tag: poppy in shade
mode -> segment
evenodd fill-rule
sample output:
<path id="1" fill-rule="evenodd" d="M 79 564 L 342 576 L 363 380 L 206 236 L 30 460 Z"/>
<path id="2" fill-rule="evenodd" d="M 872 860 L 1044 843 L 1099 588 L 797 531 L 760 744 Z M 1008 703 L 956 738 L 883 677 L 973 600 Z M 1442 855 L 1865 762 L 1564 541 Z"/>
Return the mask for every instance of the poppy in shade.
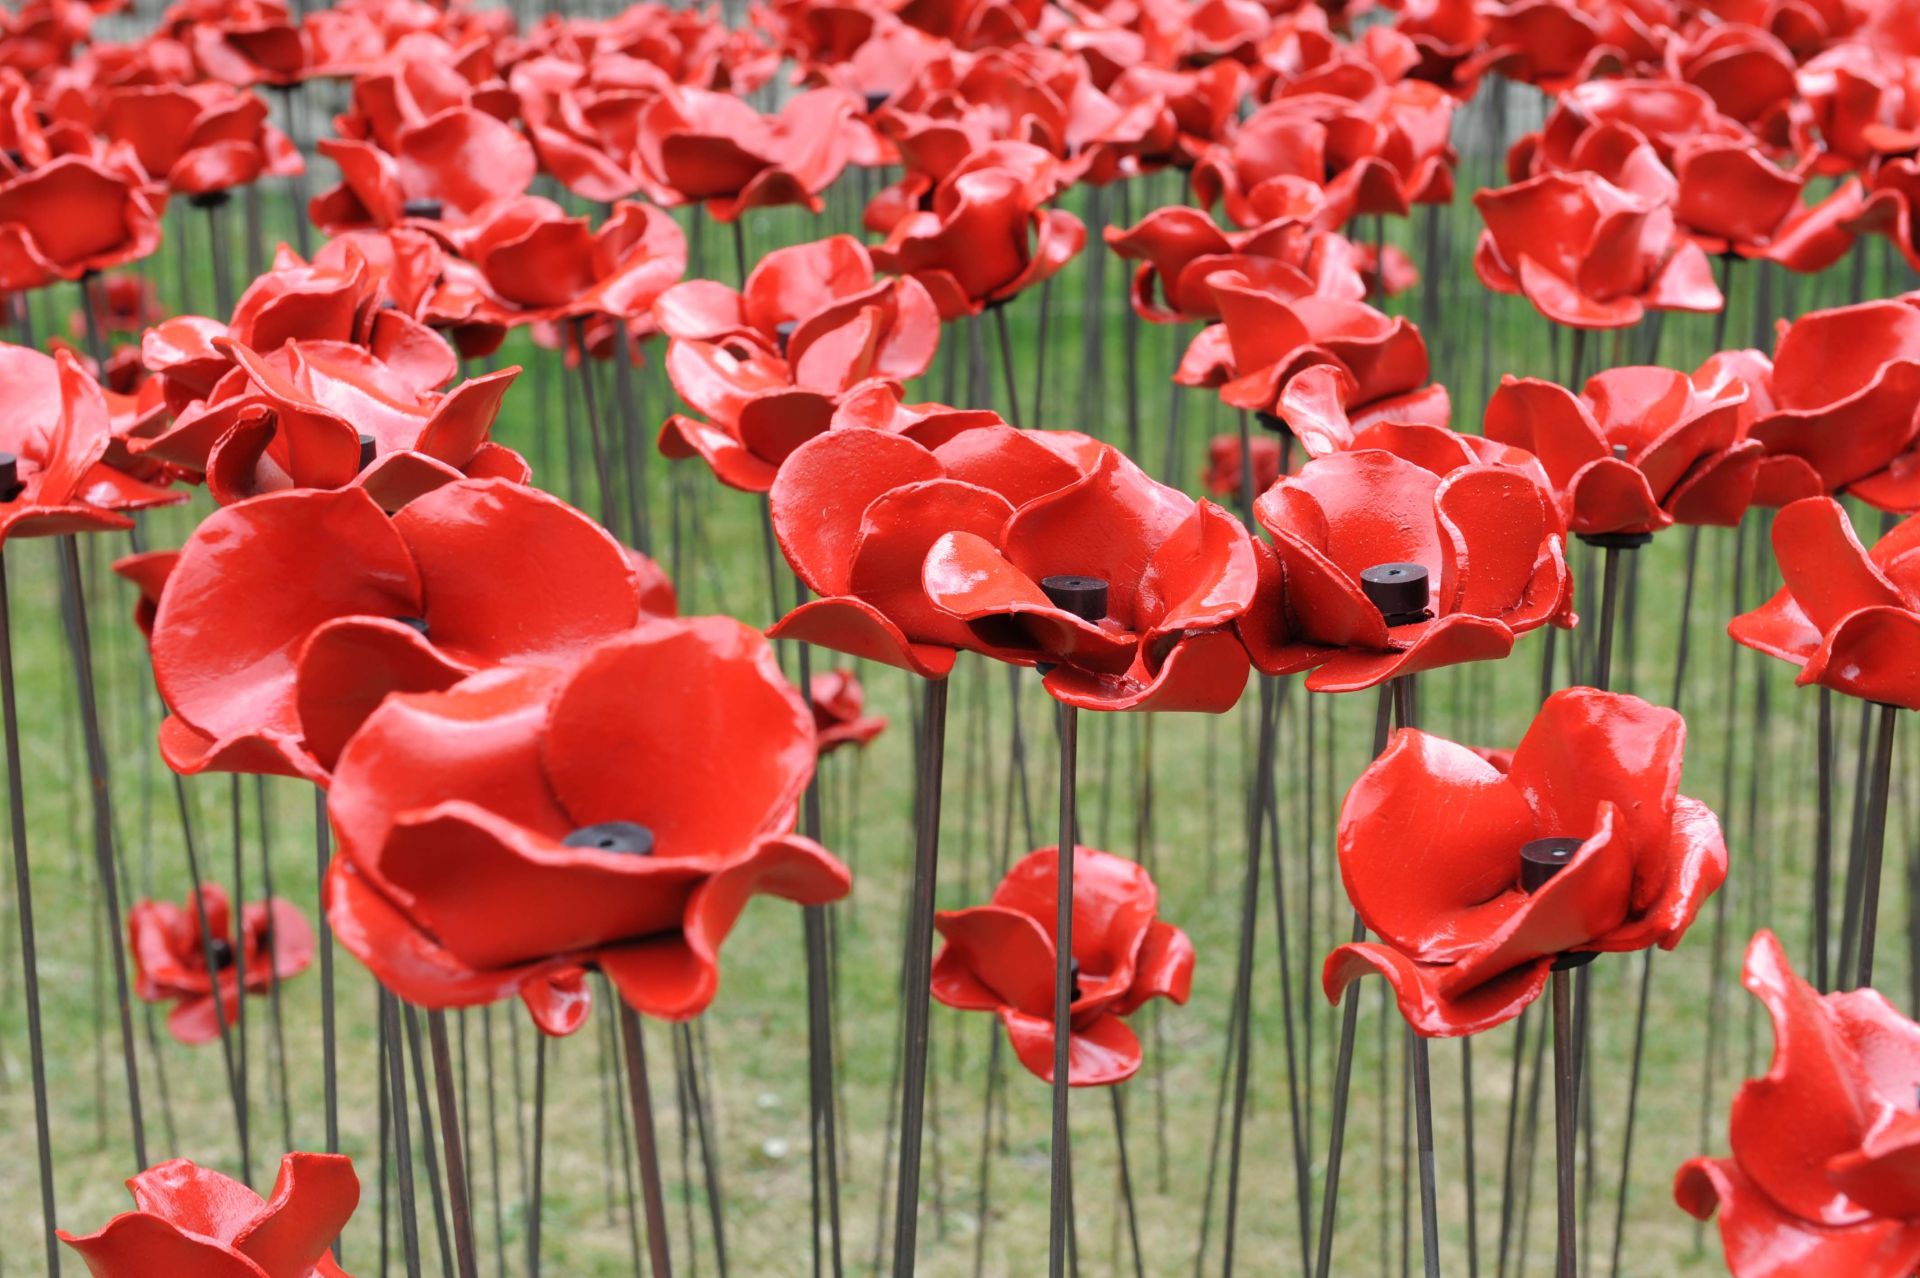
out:
<path id="1" fill-rule="evenodd" d="M 1145 869 L 1118 856 L 1079 845 L 1073 851 L 1073 999 L 1070 1010 L 1068 1081 L 1072 1087 L 1105 1086 L 1123 1082 L 1137 1071 L 1143 1058 L 1139 1041 L 1125 1019 L 1151 999 L 1161 996 L 1183 1005 L 1190 993 L 1195 954 L 1186 933 L 1157 917 L 1158 891 Z M 1046 847 L 1026 855 L 1008 871 L 987 905 L 938 913 L 934 922 L 945 942 L 932 967 L 931 992 L 941 1003 L 962 1010 L 991 1011 L 998 1016 L 1021 1063 L 1042 1081 L 1053 1081 L 1059 848 Z"/>
<path id="2" fill-rule="evenodd" d="M 918 279 L 932 295 L 944 319 L 954 319 L 1006 301 L 1059 272 L 1085 245 L 1085 225 L 1069 211 L 1042 207 L 1031 184 L 1016 170 L 994 167 L 958 172 L 934 189 L 930 208 L 909 213 L 895 223 L 884 244 L 873 251 L 874 261 L 883 268 Z"/>
<path id="3" fill-rule="evenodd" d="M 62 155 L 46 165 L 0 181 L 0 291 L 23 291 L 57 280 L 74 280 L 145 258 L 160 244 L 160 213 L 149 196 L 145 177 L 129 151 L 115 148 L 99 159 L 84 155 Z"/>
<path id="4" fill-rule="evenodd" d="M 1445 391 L 1427 386 L 1430 360 L 1419 328 L 1404 317 L 1391 317 L 1360 300 L 1312 293 L 1298 294 L 1229 269 L 1211 275 L 1207 281 L 1217 300 L 1222 321 L 1203 329 L 1189 344 L 1173 380 L 1184 386 L 1218 386 L 1221 399 L 1230 406 L 1283 417 L 1283 399 L 1291 381 L 1304 370 L 1330 363 L 1347 375 L 1340 385 L 1341 408 L 1358 416 L 1430 421 L 1436 400 L 1444 404 Z"/>
<path id="5" fill-rule="evenodd" d="M 1920 555 L 1920 518 L 1903 519 L 1868 551 L 1859 543 L 1843 506 L 1829 497 L 1809 497 L 1782 508 L 1773 522 L 1773 547 L 1784 585 L 1764 605 L 1732 619 L 1728 633 L 1739 643 L 1801 667 L 1798 685 L 1817 684 L 1855 698 L 1920 710 Z"/>
<path id="6" fill-rule="evenodd" d="M 642 189 L 655 201 L 668 206 L 701 201 L 717 222 L 733 222 L 748 208 L 797 203 L 818 214 L 824 206 L 819 195 L 837 178 L 868 137 L 859 102 L 849 91 L 833 88 L 812 89 L 793 96 L 776 116 L 764 116 L 735 94 L 681 86 L 658 93 L 638 114 L 634 143 Z"/>
<path id="7" fill-rule="evenodd" d="M 458 230 L 477 222 L 494 204 L 523 195 L 539 170 L 533 148 L 516 129 L 482 110 L 464 106 L 452 108 L 401 131 L 396 152 L 389 154 L 374 143 L 350 138 L 323 138 L 316 149 L 338 165 L 342 182 L 309 201 L 313 223 L 329 234 L 361 228 L 388 228 L 410 221 Z"/>
<path id="8" fill-rule="evenodd" d="M 1920 405 L 1920 309 L 1905 301 L 1888 300 L 1810 312 L 1780 327 L 1767 388 L 1773 409 L 1756 417 L 1749 433 L 1766 448 L 1756 499 L 1773 504 L 1843 489 L 1878 508 L 1903 513 L 1920 508 L 1920 452 L 1916 452 L 1916 407 Z"/>
<path id="9" fill-rule="evenodd" d="M 798 694 L 783 680 L 768 642 L 736 620 L 708 617 L 651 621 L 559 665 L 492 670 L 444 692 L 397 695 L 376 710 L 342 753 L 328 801 L 340 848 L 327 882 L 328 916 L 341 942 L 402 998 L 427 1007 L 469 1006 L 519 995 L 547 1033 L 571 1033 L 588 1012 L 587 971 L 602 970 L 627 1003 L 649 1016 L 681 1021 L 703 1012 L 718 991 L 720 946 L 751 897 L 767 893 L 810 906 L 844 897 L 851 883 L 844 867 L 816 843 L 789 833 L 816 758 L 813 724 Z"/>
<path id="10" fill-rule="evenodd" d="M 67 95 L 57 100 L 60 106 L 80 106 L 74 117 L 108 140 L 128 144 L 149 177 L 181 195 L 204 196 L 242 186 L 264 177 L 285 177 L 305 171 L 301 155 L 284 134 L 270 124 L 267 103 L 255 93 L 210 81 L 191 85 L 133 86 L 114 89 L 103 97 Z"/>
<path id="11" fill-rule="evenodd" d="M 104 334 L 138 334 L 164 319 L 166 314 L 151 280 L 129 272 L 118 272 L 113 274 L 96 276 L 87 281 L 95 319 Z M 77 308 L 68 317 L 68 332 L 76 340 L 84 340 L 87 333 L 86 315 Z"/>
<path id="12" fill-rule="evenodd" d="M 0 425 L 0 450 L 7 457 L 0 465 L 0 542 L 11 536 L 42 536 L 131 527 L 131 520 L 121 511 L 174 502 L 185 497 L 146 484 L 104 464 L 113 441 L 109 405 L 103 391 L 72 354 L 63 350 L 51 358 L 31 349 L 0 343 L 0 395 L 9 406 L 4 425 Z"/>
<path id="13" fill-rule="evenodd" d="M 1207 466 L 1203 476 L 1203 483 L 1209 493 L 1225 501 L 1237 501 L 1243 492 L 1246 481 L 1246 470 L 1239 435 L 1222 433 L 1209 441 Z M 1256 493 L 1263 492 L 1280 478 L 1282 454 L 1281 441 L 1270 434 L 1262 433 L 1251 437 L 1252 487 Z"/>
<path id="14" fill-rule="evenodd" d="M 1583 535 L 1650 534 L 1676 523 L 1735 526 L 1748 508 L 1763 447 L 1743 437 L 1741 414 L 1749 394 L 1744 383 L 1732 379 L 1704 391 L 1685 373 L 1653 366 L 1614 368 L 1590 378 L 1579 396 L 1549 381 L 1505 377 L 1489 401 L 1483 428 L 1486 438 L 1528 450 L 1539 458 L 1550 480 L 1560 516 L 1570 532 Z"/>
<path id="15" fill-rule="evenodd" d="M 270 1198 L 264 1200 L 246 1185 L 184 1159 L 168 1160 L 127 1180 L 136 1210 L 115 1217 L 100 1231 L 83 1237 L 60 1231 L 60 1240 L 80 1254 L 93 1278 L 147 1278 L 160 1273 L 209 1278 L 350 1278 L 333 1260 L 331 1249 L 359 1204 L 360 1187 L 350 1159 L 342 1155 L 291 1152 L 283 1157 Z"/>
<path id="16" fill-rule="evenodd" d="M 1020 504 L 995 533 L 957 529 L 942 533 L 927 552 L 922 584 L 933 607 L 964 626 L 967 647 L 1004 662 L 1045 667 L 1045 688 L 1058 700 L 1085 709 L 1225 712 L 1237 702 L 1249 672 L 1248 657 L 1233 627 L 1253 604 L 1258 572 L 1252 542 L 1238 520 L 1211 501 L 1197 501 L 1151 479 L 1119 450 L 1101 445 L 1091 469 L 1073 482 Z M 1046 582 L 1060 578 L 1098 579 L 1103 597 L 1091 614 L 1064 606 L 1048 593 Z"/>
<path id="17" fill-rule="evenodd" d="M 259 995 L 306 970 L 314 956 L 314 936 L 298 908 L 279 898 L 245 905 L 237 939 L 228 895 L 217 884 L 202 884 L 199 903 L 141 901 L 131 908 L 128 919 L 129 949 L 135 968 L 135 993 L 146 1002 L 172 1004 L 167 1023 L 170 1033 L 183 1044 L 198 1045 L 219 1037 L 221 1016 L 230 1024 L 239 1016 L 241 970 L 245 972 L 245 993 Z"/>
<path id="18" fill-rule="evenodd" d="M 767 494 L 771 520 L 785 558 L 814 595 L 770 628 L 771 637 L 795 639 L 908 670 L 924 678 L 946 678 L 959 648 L 972 646 L 967 626 L 935 606 L 923 586 L 923 565 L 934 542 L 947 532 L 963 531 L 996 538 L 1018 504 L 1075 483 L 1091 471 L 1104 446 L 1077 432 L 1017 431 L 990 414 L 947 410 L 921 418 L 906 433 L 852 426 L 827 431 L 800 445 L 780 468 Z"/>
<path id="19" fill-rule="evenodd" d="M 1647 310 L 1718 311 L 1724 302 L 1703 249 L 1679 233 L 1671 206 L 1621 188 L 1592 172 L 1553 172 L 1503 188 L 1478 191 L 1473 198 L 1487 224 L 1475 252 L 1475 271 L 1484 286 L 1498 293 L 1524 295 L 1546 318 L 1581 329 L 1618 328 L 1637 324 Z"/>
<path id="20" fill-rule="evenodd" d="M 1270 675 L 1312 670 L 1306 685 L 1316 691 L 1356 691 L 1388 679 L 1454 663 L 1505 658 L 1519 634 L 1547 623 L 1571 626 L 1571 584 L 1560 523 L 1547 487 L 1527 468 L 1456 455 L 1417 462 L 1376 447 L 1318 456 L 1260 496 L 1254 516 L 1273 539 L 1270 551 L 1256 542 L 1260 574 L 1259 595 L 1238 627 L 1257 668 Z M 1375 567 L 1415 565 L 1427 575 L 1426 607 L 1388 617 L 1363 588 L 1364 573 Z"/>
<path id="21" fill-rule="evenodd" d="M 816 733 L 819 754 L 823 756 L 848 745 L 863 747 L 872 742 L 888 726 L 886 718 L 864 714 L 865 700 L 864 689 L 851 669 L 841 668 L 814 675 L 810 681 L 809 697 Z"/>
<path id="22" fill-rule="evenodd" d="M 1773 1023 L 1774 1051 L 1768 1072 L 1744 1082 L 1733 1100 L 1727 1131 L 1729 1158 L 1694 1157 L 1678 1169 L 1673 1196 L 1683 1209 L 1703 1222 L 1716 1214 L 1728 1269 L 1733 1278 L 1788 1278 L 1795 1275 L 1849 1274 L 1859 1278 L 1903 1278 L 1920 1266 L 1920 1201 L 1910 1171 L 1920 1139 L 1920 1026 L 1900 1015 L 1884 996 L 1871 989 L 1822 994 L 1795 973 L 1777 937 L 1765 929 L 1755 934 L 1747 950 L 1742 983 L 1764 1005 Z"/>
<path id="23" fill-rule="evenodd" d="M 1379 941 L 1344 945 L 1331 952 L 1322 971 L 1325 994 L 1336 1002 L 1352 980 L 1373 972 L 1387 978 L 1407 1022 L 1421 1035 L 1446 1037 L 1478 1033 L 1512 1019 L 1543 991 L 1554 963 L 1563 956 L 1677 946 L 1705 900 L 1725 880 L 1726 850 L 1718 821 L 1706 805 L 1678 793 L 1686 728 L 1679 714 L 1626 695 L 1574 687 L 1549 696 L 1504 768 L 1472 749 L 1417 730 L 1401 729 L 1346 794 L 1336 842 L 1343 881 L 1360 919 Z M 1522 883 L 1523 850 L 1553 853 L 1562 865 L 1544 884 L 1530 891 Z"/>
<path id="24" fill-rule="evenodd" d="M 447 688 L 468 674 L 491 666 L 559 661 L 632 627 L 643 613 L 639 581 L 627 553 L 592 520 L 548 495 L 501 480 L 461 480 L 419 497 L 390 517 L 364 489 L 296 490 L 247 500 L 209 515 L 182 547 L 158 606 L 151 639 L 155 677 L 170 715 L 160 728 L 162 755 L 177 772 L 212 770 L 300 775 L 322 783 L 341 746 L 388 691 Z"/>

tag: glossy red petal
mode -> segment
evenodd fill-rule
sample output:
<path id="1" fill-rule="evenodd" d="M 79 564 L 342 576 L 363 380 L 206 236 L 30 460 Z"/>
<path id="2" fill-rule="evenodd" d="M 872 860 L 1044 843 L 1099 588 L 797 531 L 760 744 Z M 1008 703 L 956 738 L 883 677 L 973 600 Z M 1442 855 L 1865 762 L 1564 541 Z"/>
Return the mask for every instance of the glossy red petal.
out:
<path id="1" fill-rule="evenodd" d="M 115 1218 L 102 1231 L 82 1238 L 60 1231 L 61 1240 L 80 1254 L 94 1278 L 143 1278 L 151 1274 L 192 1274 L 199 1278 L 276 1278 L 228 1248 L 189 1235 L 157 1216 L 129 1213 Z"/>
<path id="2" fill-rule="evenodd" d="M 755 631 L 726 617 L 647 621 L 627 637 L 604 644 L 581 664 L 553 701 L 543 755 L 554 792 L 579 826 L 609 821 L 635 821 L 652 829 L 660 856 L 715 857 L 737 853 L 759 836 L 787 829 L 814 765 L 813 717 L 780 672 L 770 644 Z"/>
<path id="3" fill-rule="evenodd" d="M 273 1190 L 260 1217 L 235 1237 L 233 1246 L 271 1276 L 307 1274 L 329 1256 L 332 1243 L 341 1236 L 359 1201 L 360 1186 L 349 1157 L 311 1153 L 290 1153 L 283 1157 Z"/>
<path id="4" fill-rule="evenodd" d="M 767 631 L 770 638 L 801 641 L 906 670 L 922 678 L 943 679 L 949 674 L 957 656 L 955 648 L 912 642 L 884 613 L 855 597 L 847 596 L 810 601 L 793 610 Z"/>
<path id="5" fill-rule="evenodd" d="M 1068 1082 L 1075 1087 L 1106 1086 L 1125 1081 L 1138 1071 L 1143 1055 L 1136 1035 L 1119 1016 L 1103 1016 L 1083 1027 L 1077 1026 L 1070 1032 L 1068 1056 Z M 1052 1018 L 1033 1016 L 1003 1008 L 1000 1015 L 1020 1063 L 1042 1081 L 1050 1083 L 1053 1078 L 1054 1034 Z"/>
<path id="6" fill-rule="evenodd" d="M 933 454 L 918 444 L 890 432 L 850 429 L 819 434 L 795 450 L 783 465 L 767 494 L 775 533 L 790 564 L 815 593 L 830 596 L 847 594 L 852 562 L 867 506 L 882 494 L 901 485 L 941 478 L 943 471 Z"/>
<path id="7" fill-rule="evenodd" d="M 1447 970 L 1446 965 L 1424 966 L 1383 945 L 1364 943 L 1343 945 L 1327 956 L 1321 982 L 1329 1001 L 1337 1001 L 1353 981 L 1372 972 L 1387 978 L 1403 1018 L 1416 1032 L 1428 1037 L 1455 1037 L 1480 1033 L 1514 1019 L 1545 990 L 1552 960 L 1544 959 L 1508 970 L 1495 979 L 1454 997 L 1439 988 L 1439 979 Z"/>

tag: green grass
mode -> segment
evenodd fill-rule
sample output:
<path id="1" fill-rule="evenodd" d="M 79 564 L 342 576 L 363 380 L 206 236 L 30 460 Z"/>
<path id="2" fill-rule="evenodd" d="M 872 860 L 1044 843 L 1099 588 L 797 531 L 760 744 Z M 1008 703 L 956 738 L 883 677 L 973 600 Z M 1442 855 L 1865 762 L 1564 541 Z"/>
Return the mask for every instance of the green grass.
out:
<path id="1" fill-rule="evenodd" d="M 1183 1274 L 1193 1265 L 1231 992 L 1245 853 L 1243 788 L 1255 697 L 1229 716 L 1154 720 L 1151 828 L 1137 822 L 1140 717 L 1083 717 L 1080 798 L 1087 840 L 1149 861 L 1162 890 L 1161 913 L 1193 936 L 1200 958 L 1191 1005 L 1140 1014 L 1149 1065 L 1124 1091 L 1147 1274 Z M 127 1204 L 118 1182 L 133 1169 L 102 944 L 72 678 L 61 636 L 50 542 L 9 548 L 62 1224 L 88 1230 Z M 1726 1010 L 1708 1144 L 1720 1151 L 1730 1089 L 1768 1058 L 1766 1020 L 1733 979 L 1746 936 L 1765 923 L 1805 961 L 1813 842 L 1813 694 L 1793 689 L 1789 670 L 1741 651 L 1729 683 L 1732 532 L 1705 533 L 1683 704 L 1691 725 L 1684 789 L 1723 813 L 1732 849 L 1721 995 Z M 748 910 L 726 949 L 722 994 L 705 1020 L 733 1274 L 809 1273 L 804 986 L 799 912 L 764 900 Z M 890 1103 L 902 904 L 911 849 L 910 681 L 871 666 L 862 673 L 872 701 L 894 724 L 862 761 L 836 755 L 825 770 L 828 842 L 856 867 L 855 897 L 839 911 L 841 1084 L 848 1133 L 843 1204 L 849 1271 L 869 1271 Z M 1295 687 L 1284 705 L 1277 764 L 1292 1000 L 1311 1025 L 1311 1171 L 1322 1174 L 1336 1014 L 1317 994 L 1318 961 L 1347 928 L 1328 835 L 1339 798 L 1370 750 L 1371 697 L 1311 698 Z M 1717 1246 L 1671 1204 L 1671 1171 L 1702 1148 L 1698 1137 L 1715 908 L 1677 951 L 1657 956 L 1622 1274 L 1721 1273 Z M 622 1098 L 608 1089 L 603 1018 L 549 1052 L 544 1272 L 563 1276 L 630 1272 L 624 1184 L 605 1170 Z M 184 897 L 188 878 L 170 786 L 150 743 L 156 715 L 126 590 L 103 570 L 123 538 L 85 541 L 124 875 L 136 896 Z M 1006 673 L 967 657 L 954 677 L 945 792 L 941 905 L 975 903 L 1028 840 L 1007 792 Z M 1404 1200 L 1400 1027 L 1374 983 L 1364 987 L 1336 1274 L 1400 1265 Z M 1244 1274 L 1296 1274 L 1299 1266 L 1271 876 L 1263 883 L 1237 1257 Z M 1105 307 L 1084 304 L 1085 256 L 1054 283 L 1044 402 L 1033 408 L 1039 299 L 1024 297 L 1010 311 L 1026 421 L 1125 438 L 1123 263 L 1107 261 Z M 936 1007 L 920 1271 L 935 1278 L 971 1273 L 990 1019 Z M 1568 351 L 1520 299 L 1482 299 L 1468 262 L 1477 224 L 1463 199 L 1446 226 L 1434 376 L 1454 386 L 1457 425 L 1476 422 L 1489 371 L 1545 374 L 1564 367 Z M 699 467 L 651 460 L 656 539 L 674 498 L 707 539 L 680 576 L 689 607 L 768 619 L 755 498 L 718 489 Z M 263 1189 L 281 1148 L 323 1142 L 317 971 L 283 990 L 284 1058 L 275 1053 L 268 1002 L 248 1003 L 256 1176 Z M 1012 1066 L 993 1143 L 985 1272 L 1026 1276 L 1045 1264 L 1048 1089 Z M 216 1045 L 190 1050 L 144 1032 L 139 1049 L 151 1150 L 237 1170 L 235 1132 Z M 0 1255 L 8 1273 L 39 1273 L 37 1190 L 11 890 L 0 947 L 0 1126 L 15 1143 L 0 1172 Z M 1593 967 L 1596 1184 L 1592 1273 L 1607 1273 L 1638 959 L 1617 958 Z M 347 1270 L 366 1278 L 377 1266 L 377 1115 L 371 981 L 344 953 L 340 968 L 342 1125 L 367 1191 L 346 1243 Z M 1485 745 L 1516 741 L 1536 704 L 1542 637 L 1528 636 L 1510 661 L 1425 677 L 1422 714 L 1432 729 Z M 498 435 L 534 460 L 537 480 L 598 510 L 586 458 L 563 442 L 573 380 L 517 339 L 496 362 L 543 360 L 510 394 Z M 1675 531 L 1645 550 L 1616 686 L 1666 701 L 1675 645 L 1686 534 Z M 532 1037 L 516 1006 L 491 1014 L 507 1273 L 522 1272 L 521 1137 L 531 1119 Z M 1082 1272 L 1125 1273 L 1108 1097 L 1086 1091 L 1073 1106 Z M 262 891 L 263 847 L 270 847 L 275 890 L 313 910 L 311 791 L 277 779 L 267 783 L 264 822 L 249 782 L 242 835 L 249 897 Z M 1480 1272 L 1493 1273 L 1513 1032 L 1502 1028 L 1473 1044 Z M 1466 1274 L 1466 1187 L 1460 1044 L 1433 1045 L 1445 1273 Z M 648 1041 L 681 1273 L 690 1217 L 709 1273 L 713 1269 L 697 1178 L 686 1180 L 670 1033 L 652 1026 Z M 1881 986 L 1904 1007 L 1916 994 L 1900 936 L 1913 817 L 1911 749 L 1899 759 L 1882 917 Z M 485 1273 L 494 1272 L 493 1179 L 480 1014 L 457 1018 L 473 1068 L 469 1116 Z M 1143 326 L 1139 340 L 1142 454 L 1157 473 L 1172 413 L 1164 378 L 1186 334 Z M 1054 747 L 1045 697 L 1022 675 L 1035 844 L 1053 842 Z M 189 780 L 204 868 L 231 886 L 233 837 L 225 778 Z M 940 398 L 947 380 L 1003 404 L 992 325 L 980 326 L 980 363 L 969 371 L 960 326 L 915 397 Z M 1551 1107 L 1544 1097 L 1521 1273 L 1547 1273 L 1552 1249 Z M 1207 436 L 1234 426 L 1209 393 L 1187 393 L 1173 479 L 1192 488 Z M 1690 369 L 1709 346 L 1708 317 L 1672 317 L 1660 337 L 1663 356 Z M 814 225 L 786 210 L 751 214 L 750 249 L 802 239 Z M 1739 280 L 1731 333 L 1763 331 L 1784 296 L 1762 311 L 1751 276 Z M 1745 607 L 1772 588 L 1757 515 L 1746 537 Z M 1840 715 L 1841 819 L 1851 810 L 1856 712 Z M 177 545 L 205 504 L 150 519 L 149 543 Z M 1796 309 L 1841 300 L 1850 288 L 1845 267 L 1798 291 Z M 711 227 L 699 238 L 705 274 L 732 280 L 731 245 Z M 665 403 L 656 362 L 644 371 L 643 451 Z M 195 309 L 208 309 L 203 252 L 185 269 Z M 1159 178 L 1134 195 L 1134 214 L 1173 195 Z M 1560 639 L 1561 681 L 1592 628 Z M 150 265 L 177 304 L 171 247 Z M 1874 249 L 1874 290 L 1905 287 Z M 1387 227 L 1389 238 L 1416 250 L 1418 225 Z M 1208 1266 L 1216 1272 L 1221 1231 L 1217 1189 Z M 834 193 L 830 218 L 850 208 L 852 178 Z M 1753 696 L 1764 686 L 1771 718 L 1753 722 Z M 285 205 L 266 201 L 267 226 L 285 225 Z M 1318 752 L 1308 777 L 1308 714 Z M 1300 926 L 1311 876 L 1312 927 Z M 1575 556 L 1583 592 L 1595 574 Z M 1394 308 L 1421 314 L 1417 293 Z"/>

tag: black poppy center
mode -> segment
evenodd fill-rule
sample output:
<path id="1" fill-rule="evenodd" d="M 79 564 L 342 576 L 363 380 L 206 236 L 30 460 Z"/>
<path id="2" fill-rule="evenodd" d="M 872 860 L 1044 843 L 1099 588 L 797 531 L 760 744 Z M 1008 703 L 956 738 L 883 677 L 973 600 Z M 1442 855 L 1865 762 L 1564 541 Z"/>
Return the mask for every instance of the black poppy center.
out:
<path id="1" fill-rule="evenodd" d="M 1054 606 L 1087 622 L 1099 622 L 1107 617 L 1109 588 L 1106 579 L 1090 576 L 1065 574 L 1044 577 L 1039 583 L 1042 591 Z"/>
<path id="2" fill-rule="evenodd" d="M 775 336 L 779 352 L 783 358 L 787 355 L 789 344 L 798 326 L 798 322 L 793 320 L 779 322 L 775 326 Z"/>
<path id="3" fill-rule="evenodd" d="M 403 212 L 405 217 L 432 220 L 440 220 L 444 214 L 444 206 L 441 200 L 430 198 L 407 199 L 403 206 Z"/>
<path id="4" fill-rule="evenodd" d="M 621 821 L 609 821 L 582 827 L 573 831 L 561 840 L 565 846 L 619 854 L 649 856 L 654 851 L 654 835 L 650 828 L 635 822 Z"/>
<path id="5" fill-rule="evenodd" d="M 225 938 L 216 938 L 207 943 L 207 955 L 214 971 L 223 971 L 233 966 L 237 960 L 233 944 Z"/>
<path id="6" fill-rule="evenodd" d="M 1070 992 L 1070 1001 L 1077 1003 L 1084 996 L 1080 982 L 1081 968 L 1079 960 L 1075 958 L 1069 960 Z"/>
<path id="7" fill-rule="evenodd" d="M 19 479 L 19 458 L 11 452 L 0 452 L 0 502 L 10 502 L 19 496 L 24 490 L 25 484 Z"/>
<path id="8" fill-rule="evenodd" d="M 429 635 L 429 624 L 424 618 L 413 616 L 400 616 L 392 619 L 396 622 L 409 628 L 424 636 Z"/>
<path id="9" fill-rule="evenodd" d="M 1583 843 L 1583 839 L 1563 836 L 1534 839 L 1523 845 L 1520 851 L 1520 879 L 1523 890 L 1530 894 L 1537 891 L 1571 863 Z M 1592 952 L 1567 952 L 1559 955 L 1553 963 L 1554 970 L 1563 971 L 1581 967 L 1593 961 L 1598 955 Z"/>
<path id="10" fill-rule="evenodd" d="M 377 454 L 377 441 L 373 435 L 363 432 L 358 435 L 359 452 L 358 457 L 360 470 L 364 470 L 373 463 Z"/>
<path id="11" fill-rule="evenodd" d="M 1362 590 L 1368 600 L 1376 606 L 1389 626 L 1417 623 L 1426 619 L 1429 593 L 1429 573 L 1423 566 L 1417 563 L 1393 562 L 1374 565 L 1364 570 L 1360 576 Z"/>

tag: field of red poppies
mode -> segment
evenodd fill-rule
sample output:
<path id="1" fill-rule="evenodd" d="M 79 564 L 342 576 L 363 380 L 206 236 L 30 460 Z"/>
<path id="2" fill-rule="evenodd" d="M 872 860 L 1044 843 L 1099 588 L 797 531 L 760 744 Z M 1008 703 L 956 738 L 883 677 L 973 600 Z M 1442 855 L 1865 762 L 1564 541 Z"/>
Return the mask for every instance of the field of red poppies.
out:
<path id="1" fill-rule="evenodd" d="M 1920 1263 L 1920 759 L 1899 719 L 1920 697 L 1920 10 L 1892 0 L 725 0 L 717 5 L 366 0 L 24 0 L 0 21 L 0 717 L 10 873 L 0 876 L 0 1274 L 237 1278 L 535 1275 L 1484 1275 L 1912 1278 Z"/>

